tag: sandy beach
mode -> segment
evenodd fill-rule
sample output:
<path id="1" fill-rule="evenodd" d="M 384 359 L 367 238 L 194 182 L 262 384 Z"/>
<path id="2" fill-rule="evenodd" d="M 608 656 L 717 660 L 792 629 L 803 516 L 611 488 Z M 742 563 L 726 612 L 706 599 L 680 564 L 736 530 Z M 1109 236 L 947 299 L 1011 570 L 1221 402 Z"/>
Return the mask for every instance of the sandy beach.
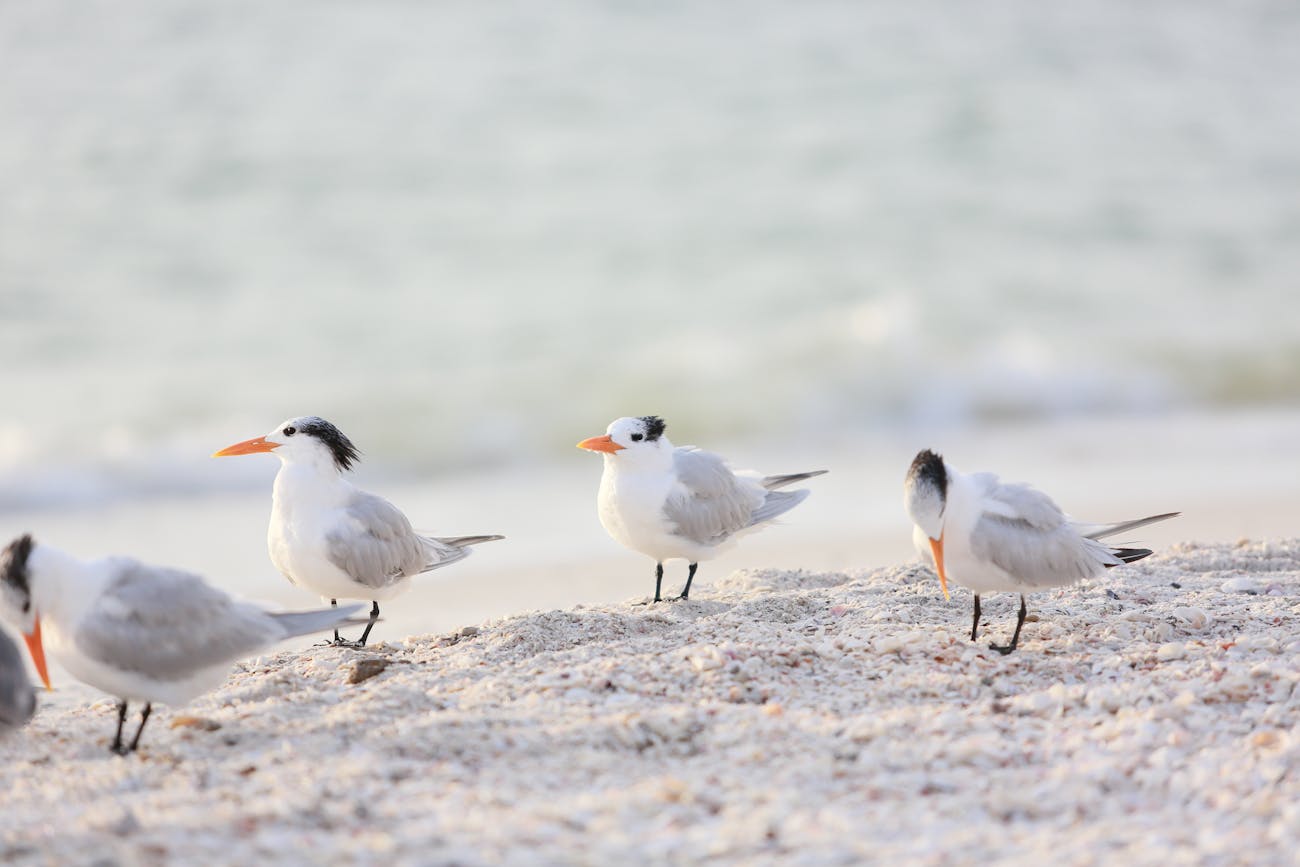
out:
<path id="1" fill-rule="evenodd" d="M 1271 3 L 1085 4 L 918 2 L 771 4 L 743 11 L 706 4 L 213 4 L 195 0 L 135 0 L 128 14 L 109 2 L 0 4 L 0 372 L 0 548 L 23 535 L 87 561 L 117 555 L 199 574 L 220 590 L 274 609 L 313 609 L 355 585 L 324 584 L 311 550 L 280 574 L 266 544 L 277 457 L 213 455 L 312 415 L 336 425 L 361 453 L 346 480 L 395 504 L 425 536 L 504 536 L 386 600 L 364 651 L 285 641 L 237 663 L 220 687 L 181 707 L 158 707 L 135 756 L 110 756 L 116 703 L 58 666 L 29 726 L 0 737 L 0 862 L 24 865 L 804 865 L 1294 865 L 1300 847 L 1300 334 L 1293 311 L 1300 268 L 1299 120 L 1288 83 L 1300 80 L 1300 5 Z M 970 642 L 971 593 L 945 598 L 914 552 L 902 481 L 919 450 L 935 449 L 953 469 L 1037 486 L 1079 523 L 1182 515 L 1108 540 L 1156 555 L 1087 584 L 1033 595 L 1019 651 L 1003 658 L 987 645 L 1010 638 L 1018 600 L 986 593 L 984 634 Z M 622 416 L 660 415 L 672 444 L 698 446 L 763 475 L 811 473 L 808 499 L 699 569 L 689 603 L 646 606 L 658 557 L 713 553 L 614 541 L 596 516 L 602 458 L 573 447 Z M 292 536 L 356 555 L 375 537 L 323 507 L 349 500 L 326 471 L 295 500 Z M 29 636 L 67 611 L 8 571 L 8 606 Z M 185 594 L 159 598 L 207 635 L 227 625 Z M 662 589 L 680 593 L 688 564 L 669 561 Z M 59 601 L 88 601 L 88 585 L 68 578 Z M 334 466 L 352 462 L 339 434 Z"/>
<path id="2" fill-rule="evenodd" d="M 1014 617 L 1014 596 L 986 597 L 984 636 L 968 641 L 969 593 L 944 603 L 932 573 L 916 564 L 855 571 L 742 570 L 704 584 L 690 603 L 637 608 L 628 602 L 534 612 L 352 651 L 308 647 L 241 663 L 223 688 L 183 708 L 158 711 L 138 756 L 124 760 L 107 753 L 114 707 L 110 701 L 43 709 L 29 727 L 0 744 L 6 800 L 0 851 L 7 863 L 741 864 L 962 863 L 1289 864 L 1300 844 L 1300 690 L 1293 660 L 1300 649 L 1300 540 L 1207 545 L 1184 543 L 1098 581 L 1034 595 L 1020 651 L 1007 658 L 987 650 L 986 638 L 1005 639 Z"/>

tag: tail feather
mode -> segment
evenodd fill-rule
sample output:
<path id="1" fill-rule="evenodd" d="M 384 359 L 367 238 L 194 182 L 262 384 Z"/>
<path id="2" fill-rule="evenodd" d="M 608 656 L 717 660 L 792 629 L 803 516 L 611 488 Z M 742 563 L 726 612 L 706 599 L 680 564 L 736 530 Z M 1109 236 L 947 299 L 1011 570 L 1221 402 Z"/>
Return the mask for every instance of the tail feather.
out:
<path id="1" fill-rule="evenodd" d="M 365 604 L 350 604 L 331 608 L 294 612 L 267 612 L 284 630 L 284 638 L 288 638 L 332 629 L 352 621 L 351 617 L 364 609 Z M 365 619 L 356 622 L 367 622 Z"/>
<path id="2" fill-rule="evenodd" d="M 487 542 L 506 539 L 503 535 L 470 535 L 472 536 L 449 537 L 431 537 L 436 541 L 444 545 L 457 548 L 461 548 Z"/>
<path id="3" fill-rule="evenodd" d="M 749 527 L 771 520 L 792 509 L 809 496 L 811 492 L 805 489 L 794 491 L 775 491 L 768 493 L 763 503 L 751 513 Z"/>
<path id="4" fill-rule="evenodd" d="M 1087 538 L 1099 539 L 1179 516 L 1181 512 L 1174 512 L 1156 515 L 1134 520 L 1110 524 L 1096 524 L 1076 525 L 1081 535 Z"/>
<path id="5" fill-rule="evenodd" d="M 810 478 L 822 475 L 828 473 L 827 469 L 807 472 L 781 475 L 774 475 L 765 477 L 760 480 L 760 484 L 769 491 Z"/>
<path id="6" fill-rule="evenodd" d="M 470 546 L 485 542 L 505 539 L 500 535 L 475 535 L 456 537 L 421 537 L 430 560 L 420 572 L 429 572 L 458 562 L 473 553 Z"/>
<path id="7" fill-rule="evenodd" d="M 1124 564 L 1135 562 L 1145 558 L 1153 554 L 1152 549 L 1126 548 L 1111 548 L 1109 552 L 1119 559 Z M 1116 563 L 1114 564 L 1106 564 L 1106 568 L 1111 568 L 1122 563 Z"/>

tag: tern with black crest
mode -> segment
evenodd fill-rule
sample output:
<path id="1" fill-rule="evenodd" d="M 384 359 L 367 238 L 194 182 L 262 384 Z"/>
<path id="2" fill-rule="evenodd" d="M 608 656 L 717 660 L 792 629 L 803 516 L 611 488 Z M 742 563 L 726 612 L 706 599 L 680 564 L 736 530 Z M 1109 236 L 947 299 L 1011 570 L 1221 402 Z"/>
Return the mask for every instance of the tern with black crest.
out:
<path id="1" fill-rule="evenodd" d="M 946 599 L 948 578 L 975 592 L 971 640 L 975 641 L 979 626 L 981 593 L 1010 592 L 1021 594 L 1018 620 L 1009 645 L 990 645 L 991 649 L 1007 655 L 1016 649 L 1027 611 L 1024 593 L 1064 586 L 1101 575 L 1110 568 L 1143 559 L 1153 553 L 1151 549 L 1110 546 L 1098 540 L 1177 516 L 1176 512 L 1108 524 L 1087 524 L 1071 521 L 1049 496 L 1025 484 L 1004 484 L 992 473 L 962 474 L 931 450 L 922 450 L 911 464 L 904 485 L 904 506 L 914 525 L 913 539 L 919 553 L 932 561 Z"/>
<path id="2" fill-rule="evenodd" d="M 778 489 L 823 474 L 826 470 L 771 476 L 733 471 L 720 456 L 691 446 L 674 447 L 665 435 L 665 422 L 656 416 L 618 418 L 608 426 L 606 434 L 578 442 L 577 447 L 604 454 L 604 468 L 597 497 L 599 521 L 614 540 L 657 561 L 654 602 L 660 602 L 664 561 L 679 559 L 689 562 L 688 576 L 682 594 L 667 601 L 686 600 L 699 563 L 716 557 L 731 547 L 740 537 L 765 525 L 802 502 L 811 492 L 806 489 L 787 491 Z"/>
<path id="3" fill-rule="evenodd" d="M 273 487 L 273 502 L 268 534 L 268 547 L 272 563 L 290 582 L 314 592 L 336 604 L 338 599 L 371 600 L 370 620 L 358 642 L 344 641 L 335 631 L 334 645 L 363 648 L 379 615 L 379 604 L 408 590 L 413 576 L 459 562 L 471 553 L 469 546 L 505 538 L 499 535 L 434 537 L 418 534 L 405 515 L 387 500 L 354 487 L 342 475 L 359 459 L 359 451 L 337 427 L 322 418 L 313 416 L 288 419 L 264 436 L 237 443 L 213 453 L 218 457 L 272 452 L 282 462 Z"/>
<path id="4" fill-rule="evenodd" d="M 358 605 L 304 612 L 270 612 L 211 587 L 200 576 L 123 557 L 86 561 L 22 535 L 0 552 L 0 616 L 24 634 L 35 668 L 47 688 L 51 687 L 44 647 L 76 678 L 119 699 L 118 718 L 112 751 L 122 756 L 136 749 L 154 702 L 180 706 L 223 682 L 233 661 L 256 655 L 284 639 L 334 628 L 364 606 Z M 128 747 L 122 737 L 129 701 L 145 702 L 139 727 Z"/>

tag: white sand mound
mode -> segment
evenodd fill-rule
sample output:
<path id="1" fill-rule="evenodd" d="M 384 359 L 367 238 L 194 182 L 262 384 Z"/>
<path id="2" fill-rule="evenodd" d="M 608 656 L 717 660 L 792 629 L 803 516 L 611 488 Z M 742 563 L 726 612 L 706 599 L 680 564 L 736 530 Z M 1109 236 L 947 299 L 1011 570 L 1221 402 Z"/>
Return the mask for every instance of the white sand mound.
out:
<path id="1" fill-rule="evenodd" d="M 1016 598 L 987 596 L 985 634 L 969 642 L 970 594 L 944 604 L 932 574 L 912 565 L 848 574 L 760 571 L 736 573 L 689 603 L 637 608 L 624 604 L 531 614 L 358 652 L 318 647 L 243 664 L 220 692 L 155 716 L 138 756 L 121 760 L 106 751 L 114 716 L 111 701 L 69 711 L 47 710 L 4 743 L 0 859 L 21 863 L 270 863 L 547 864 L 920 863 L 1291 864 L 1300 846 L 1300 616 L 1300 541 L 1230 546 L 1185 545 L 1086 585 L 1033 595 L 1020 651 L 1003 658 L 986 645 L 1010 637 Z M 383 659 L 361 672 L 349 683 L 356 662 Z"/>

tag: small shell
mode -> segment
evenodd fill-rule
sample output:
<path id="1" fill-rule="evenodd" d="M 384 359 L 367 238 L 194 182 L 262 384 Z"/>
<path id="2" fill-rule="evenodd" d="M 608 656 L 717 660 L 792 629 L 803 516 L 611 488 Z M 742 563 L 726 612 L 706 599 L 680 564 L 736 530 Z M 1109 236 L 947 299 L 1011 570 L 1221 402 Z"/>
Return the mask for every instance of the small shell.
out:
<path id="1" fill-rule="evenodd" d="M 1174 617 L 1183 623 L 1189 630 L 1202 630 L 1208 627 L 1212 622 L 1211 616 L 1201 608 L 1189 606 L 1180 606 L 1175 608 L 1172 613 Z"/>
<path id="2" fill-rule="evenodd" d="M 1185 645 L 1179 642 L 1170 642 L 1161 645 L 1157 651 L 1157 659 L 1164 661 L 1182 659 L 1186 654 L 1186 649 Z"/>

